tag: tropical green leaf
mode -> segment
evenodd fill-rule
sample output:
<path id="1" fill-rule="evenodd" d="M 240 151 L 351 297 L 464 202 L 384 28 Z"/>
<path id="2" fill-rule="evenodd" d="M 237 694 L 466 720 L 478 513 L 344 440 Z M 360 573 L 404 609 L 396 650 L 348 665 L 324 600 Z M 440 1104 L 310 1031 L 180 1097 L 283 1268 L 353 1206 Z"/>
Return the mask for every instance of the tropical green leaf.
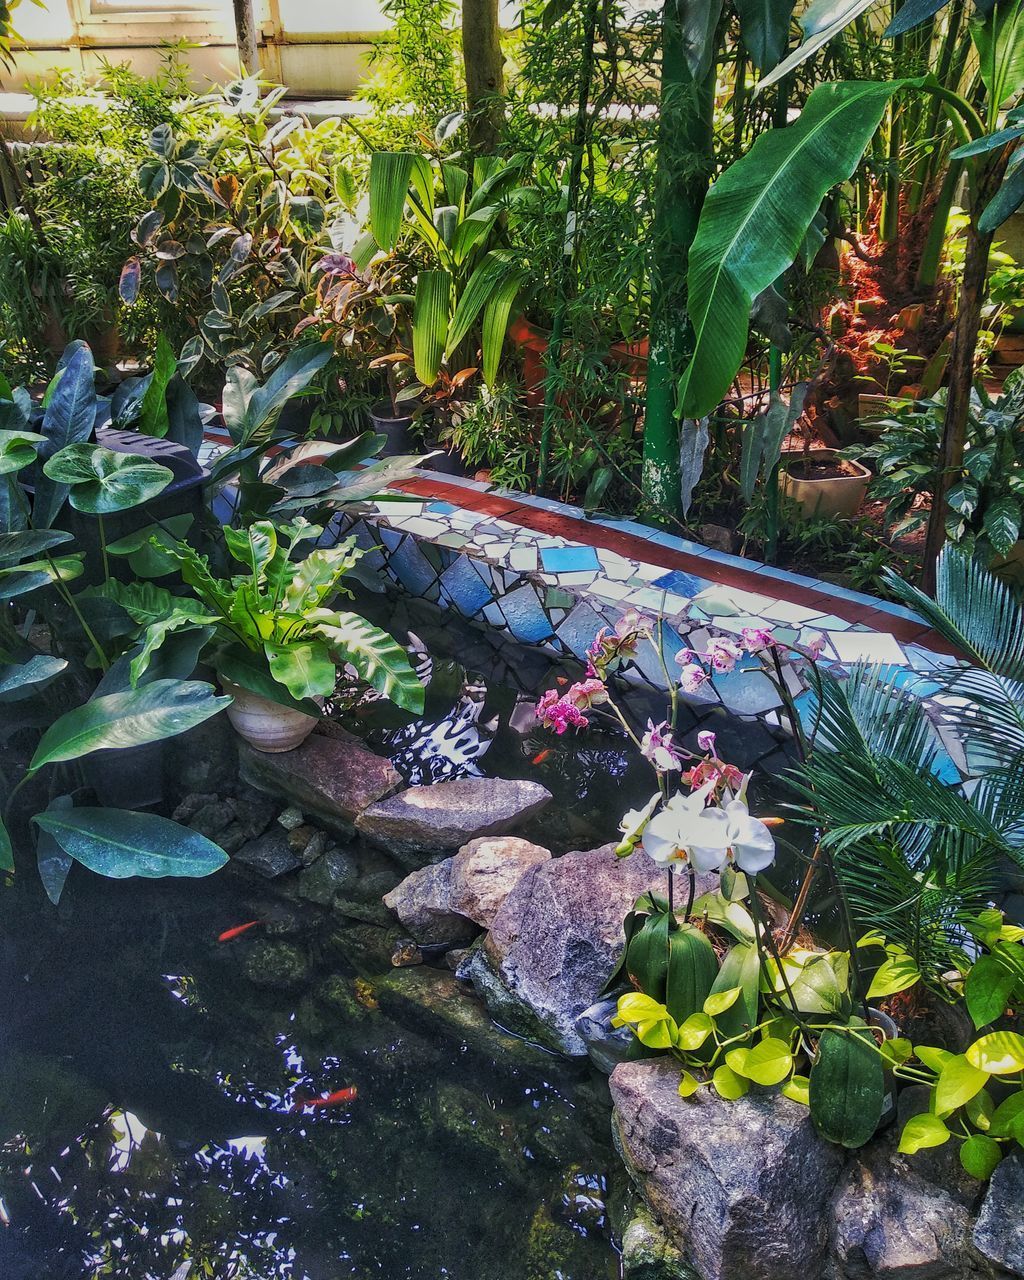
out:
<path id="1" fill-rule="evenodd" d="M 1004 1014 L 1019 977 L 1013 969 L 1001 963 L 995 954 L 980 956 L 971 968 L 964 986 L 964 995 L 967 1008 L 976 1029 L 994 1022 Z"/>
<path id="2" fill-rule="evenodd" d="M 516 273 L 510 273 L 498 281 L 483 309 L 481 350 L 482 354 L 482 376 L 486 385 L 493 387 L 496 381 L 503 346 L 508 327 L 511 310 L 522 288 L 522 277 Z"/>
<path id="3" fill-rule="evenodd" d="M 1011 157 L 998 190 L 981 214 L 978 222 L 979 230 L 984 234 L 993 233 L 1013 214 L 1024 204 L 1024 149 L 1018 148 Z"/>
<path id="4" fill-rule="evenodd" d="M 992 1138 L 983 1134 L 972 1134 L 965 1140 L 960 1149 L 960 1160 L 963 1167 L 971 1176 L 983 1181 L 991 1177 L 1002 1158 L 1003 1153 L 1000 1144 Z"/>
<path id="5" fill-rule="evenodd" d="M 385 251 L 394 250 L 403 221 L 405 205 L 412 177 L 414 163 L 419 157 L 409 152 L 376 152 L 371 155 L 369 181 L 370 228 L 377 245 Z"/>
<path id="6" fill-rule="evenodd" d="M 0 873 L 13 874 L 15 870 L 12 842 L 6 826 L 0 817 Z"/>
<path id="7" fill-rule="evenodd" d="M 405 651 L 390 635 L 353 613 L 316 610 L 309 613 L 309 620 L 314 629 L 326 638 L 339 661 L 349 663 L 356 671 L 359 677 L 404 710 L 420 715 L 424 707 L 424 689 L 412 668 Z"/>
<path id="8" fill-rule="evenodd" d="M 740 19 L 741 35 L 743 43 L 755 68 L 763 74 L 773 69 L 783 58 L 788 47 L 790 27 L 796 0 L 735 0 L 736 9 Z"/>
<path id="9" fill-rule="evenodd" d="M 991 106 L 998 108 L 1011 101 L 1024 85 L 1024 6 L 1017 0 L 999 0 L 985 18 L 974 17 L 969 24 L 970 33 L 978 53 L 980 73 L 987 90 Z"/>
<path id="10" fill-rule="evenodd" d="M 37 450 L 46 442 L 46 437 L 35 432 L 18 430 L 0 430 L 0 475 L 12 474 L 35 462 Z"/>
<path id="11" fill-rule="evenodd" d="M 48 832 L 40 828 L 37 834 L 36 843 L 37 868 L 46 893 L 53 905 L 58 905 L 66 880 L 74 861 Z M 63 795 L 54 798 L 47 807 L 47 811 L 65 813 L 73 808 L 73 800 L 71 796 Z"/>
<path id="12" fill-rule="evenodd" d="M 64 353 L 67 359 L 48 393 L 42 428 L 47 443 L 40 448 L 39 457 L 45 462 L 67 446 L 85 443 L 92 434 L 96 413 L 96 396 L 94 384 L 94 364 L 91 351 L 85 343 L 74 344 Z M 33 525 L 38 528 L 49 528 L 67 497 L 68 487 L 47 475 L 44 470 L 36 478 L 33 506 Z"/>
<path id="13" fill-rule="evenodd" d="M 326 643 L 313 641 L 295 642 L 285 644 L 268 641 L 264 644 L 272 676 L 285 686 L 292 697 L 298 700 L 319 697 L 327 697 L 334 693 L 337 677 L 337 670 Z"/>
<path id="14" fill-rule="evenodd" d="M 940 1117 L 927 1113 L 909 1118 L 902 1132 L 898 1149 L 901 1153 L 912 1155 L 923 1149 L 940 1146 L 949 1140 L 951 1133 Z"/>
<path id="15" fill-rule="evenodd" d="M 264 442 L 288 401 L 308 388 L 316 376 L 334 355 L 333 346 L 325 343 L 314 343 L 295 348 L 280 362 L 262 387 L 248 382 L 246 391 L 240 442 L 244 445 Z M 225 421 L 227 421 L 227 409 L 225 404 Z"/>
<path id="16" fill-rule="evenodd" d="M 445 346 L 445 354 L 448 359 L 469 332 L 478 315 L 491 300 L 496 297 L 504 279 L 508 276 L 516 274 L 504 258 L 492 250 L 477 265 L 461 293 L 450 319 Z"/>
<path id="17" fill-rule="evenodd" d="M 271 675 L 267 657 L 262 648 L 258 653 L 238 643 L 223 646 L 216 651 L 213 660 L 219 674 L 222 678 L 271 701 L 317 718 L 321 716 L 321 707 L 312 700 L 299 701 L 292 698 L 285 687 Z"/>
<path id="18" fill-rule="evenodd" d="M 708 194 L 689 256 L 688 305 L 695 350 L 678 386 L 682 416 L 700 418 L 711 412 L 727 392 L 744 356 L 752 301 L 792 264 L 827 191 L 853 173 L 893 94 L 908 82 L 838 82 L 817 86 L 795 124 L 761 133 L 745 156 L 724 171 Z"/>
<path id="19" fill-rule="evenodd" d="M 30 773 L 48 764 L 80 758 L 97 750 L 133 747 L 175 736 L 207 720 L 229 704 L 230 698 L 216 696 L 212 686 L 202 682 L 163 680 L 142 687 L 97 698 L 64 714 L 43 734 L 30 764 Z"/>
<path id="20" fill-rule="evenodd" d="M 111 878 L 201 877 L 211 874 L 227 862 L 227 856 L 221 848 L 199 833 L 170 820 L 153 814 L 101 808 L 76 808 L 69 811 L 49 810 L 34 817 L 33 821 L 51 836 L 66 853 L 95 873 Z"/>
<path id="21" fill-rule="evenodd" d="M 971 1064 L 964 1055 L 954 1055 L 944 1065 L 939 1075 L 936 1085 L 934 1111 L 940 1116 L 946 1116 L 965 1104 L 980 1092 L 989 1082 L 989 1075 Z"/>
<path id="22" fill-rule="evenodd" d="M 177 369 L 177 358 L 162 332 L 158 336 L 153 368 L 146 390 L 142 398 L 137 428 L 140 433 L 162 439 L 167 436 L 169 428 L 167 393 L 168 386 Z"/>
<path id="23" fill-rule="evenodd" d="M 453 279 L 449 272 L 442 270 L 425 270 L 419 272 L 416 281 L 412 321 L 414 364 L 417 378 L 428 388 L 436 381 L 444 354 L 446 337 L 452 313 Z"/>
<path id="24" fill-rule="evenodd" d="M 72 534 L 59 530 L 26 530 L 0 533 L 0 567 L 13 565 L 30 557 L 34 557 L 55 547 L 74 540 Z"/>
<path id="25" fill-rule="evenodd" d="M 885 37 L 892 38 L 904 34 L 933 16 L 948 4 L 951 0 L 907 0 L 889 24 L 884 33 Z"/>
<path id="26" fill-rule="evenodd" d="M 66 660 L 43 654 L 37 654 L 21 665 L 0 665 L 0 702 L 9 702 L 18 701 L 31 695 L 37 686 L 47 683 L 63 671 L 68 665 Z"/>
<path id="27" fill-rule="evenodd" d="M 173 480 L 173 471 L 143 456 L 117 452 L 96 444 L 69 444 L 44 464 L 43 471 L 46 476 L 68 488 L 71 505 L 76 509 L 93 514 L 107 514 L 131 509 L 156 496 Z"/>
<path id="28" fill-rule="evenodd" d="M 800 21 L 804 37 L 802 43 L 760 80 L 757 89 L 759 93 L 782 79 L 816 53 L 858 17 L 874 5 L 876 0 L 812 0 L 801 16 Z"/>

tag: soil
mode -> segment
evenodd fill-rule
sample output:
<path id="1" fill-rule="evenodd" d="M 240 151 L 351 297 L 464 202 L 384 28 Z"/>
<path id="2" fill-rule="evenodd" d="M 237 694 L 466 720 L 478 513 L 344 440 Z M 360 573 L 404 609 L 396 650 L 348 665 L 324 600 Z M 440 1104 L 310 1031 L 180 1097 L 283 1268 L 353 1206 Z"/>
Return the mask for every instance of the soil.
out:
<path id="1" fill-rule="evenodd" d="M 789 475 L 798 480 L 823 480 L 847 477 L 856 478 L 862 474 L 852 463 L 844 459 L 802 459 L 786 465 Z"/>

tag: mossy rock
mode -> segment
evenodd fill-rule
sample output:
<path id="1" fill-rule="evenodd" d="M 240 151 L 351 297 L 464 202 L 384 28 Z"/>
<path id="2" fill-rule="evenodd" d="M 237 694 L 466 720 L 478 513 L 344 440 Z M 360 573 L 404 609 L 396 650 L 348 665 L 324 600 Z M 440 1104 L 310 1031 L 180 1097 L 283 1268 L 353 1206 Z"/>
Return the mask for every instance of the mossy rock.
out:
<path id="1" fill-rule="evenodd" d="M 243 962 L 244 975 L 255 985 L 276 990 L 288 990 L 302 985 L 308 981 L 311 973 L 311 963 L 306 951 L 288 942 L 263 939 L 255 941 L 250 947 Z"/>
<path id="2" fill-rule="evenodd" d="M 669 1239 L 664 1229 L 646 1206 L 641 1204 L 637 1208 L 623 1235 L 622 1248 L 623 1280 L 700 1280 L 696 1273 L 687 1266 L 680 1251 Z"/>

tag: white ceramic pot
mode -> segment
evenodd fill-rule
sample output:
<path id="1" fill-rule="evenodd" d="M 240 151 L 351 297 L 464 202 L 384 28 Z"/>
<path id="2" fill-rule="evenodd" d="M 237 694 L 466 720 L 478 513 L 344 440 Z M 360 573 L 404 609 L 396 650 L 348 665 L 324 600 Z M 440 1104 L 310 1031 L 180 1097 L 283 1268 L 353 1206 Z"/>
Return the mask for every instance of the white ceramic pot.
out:
<path id="1" fill-rule="evenodd" d="M 222 677 L 221 682 L 224 691 L 235 699 L 227 709 L 227 716 L 236 732 L 255 749 L 267 753 L 279 753 L 293 750 L 305 740 L 317 723 L 317 717 L 284 706 L 252 692 Z"/>
<path id="2" fill-rule="evenodd" d="M 816 518 L 854 517 L 863 501 L 871 476 L 869 469 L 858 462 L 839 458 L 835 450 L 813 449 L 806 453 L 801 452 L 783 456 L 779 478 L 783 493 L 800 506 L 806 519 Z M 797 470 L 806 459 L 813 463 L 833 463 L 844 473 L 833 477 L 804 479 L 790 474 L 790 468 Z"/>

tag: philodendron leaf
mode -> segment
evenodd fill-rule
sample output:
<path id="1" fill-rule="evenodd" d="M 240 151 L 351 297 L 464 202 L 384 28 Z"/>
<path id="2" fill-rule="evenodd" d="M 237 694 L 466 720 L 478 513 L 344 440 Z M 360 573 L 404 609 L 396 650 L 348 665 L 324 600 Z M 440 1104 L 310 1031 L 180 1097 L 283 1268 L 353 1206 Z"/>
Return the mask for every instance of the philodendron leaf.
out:
<path id="1" fill-rule="evenodd" d="M 37 449 L 46 442 L 46 437 L 35 432 L 14 430 L 0 430 L 0 475 L 16 472 L 35 461 Z"/>
<path id="2" fill-rule="evenodd" d="M 688 279 L 689 312 L 695 349 L 679 385 L 682 416 L 697 419 L 712 412 L 728 390 L 745 354 L 751 306 L 755 298 L 793 263 L 826 193 L 853 173 L 891 98 L 907 81 L 872 82 L 842 81 L 820 85 L 813 91 L 796 123 L 760 134 L 747 154 L 724 171 L 707 196 L 689 258 Z"/>
<path id="3" fill-rule="evenodd" d="M 56 906 L 59 902 L 73 859 L 49 833 L 40 827 L 36 841 L 37 865 L 42 883 L 49 899 Z M 70 796 L 64 795 L 55 798 L 48 807 L 47 812 L 65 814 L 73 808 L 73 801 Z"/>
<path id="4" fill-rule="evenodd" d="M 94 699 L 60 717 L 44 734 L 31 761 L 30 770 L 35 771 L 47 764 L 79 758 L 98 750 L 133 747 L 175 736 L 210 718 L 230 703 L 230 698 L 216 696 L 212 685 L 196 681 L 161 680 L 144 686 Z"/>
<path id="5" fill-rule="evenodd" d="M 29 697 L 36 687 L 49 681 L 65 669 L 68 665 L 66 660 L 38 653 L 22 665 L 0 665 L 0 702 L 13 702 Z"/>
<path id="6" fill-rule="evenodd" d="M 0 567 L 14 565 L 30 557 L 37 557 L 42 553 L 62 544 L 73 541 L 73 534 L 58 530 L 25 530 L 0 533 Z"/>
<path id="7" fill-rule="evenodd" d="M 403 709 L 419 714 L 423 712 L 425 694 L 423 686 L 410 665 L 406 652 L 391 636 L 355 613 L 312 610 L 308 616 L 311 624 L 328 642 L 339 661 L 350 664 L 356 671 L 359 677 Z"/>
<path id="8" fill-rule="evenodd" d="M 99 445 L 75 444 L 66 447 L 47 461 L 43 469 L 46 476 L 69 487 L 69 500 L 74 508 L 92 514 L 108 514 L 130 509 L 160 494 L 173 479 L 173 471 L 140 455 L 116 452 Z"/>
<path id="9" fill-rule="evenodd" d="M 201 877 L 211 874 L 227 862 L 227 856 L 221 848 L 202 835 L 168 819 L 151 814 L 100 808 L 76 808 L 68 811 L 49 810 L 36 816 L 33 821 L 51 836 L 66 853 L 95 873 L 111 878 Z"/>
<path id="10" fill-rule="evenodd" d="M 45 412 L 41 428 L 47 442 L 41 447 L 40 457 L 46 461 L 65 447 L 87 441 L 92 434 L 96 413 L 96 396 L 94 382 L 94 364 L 91 351 L 85 343 L 72 343 L 61 358 L 58 374 L 51 383 L 44 398 Z M 46 475 L 36 473 L 33 509 L 33 525 L 38 528 L 49 528 L 67 497 L 67 487 Z"/>

